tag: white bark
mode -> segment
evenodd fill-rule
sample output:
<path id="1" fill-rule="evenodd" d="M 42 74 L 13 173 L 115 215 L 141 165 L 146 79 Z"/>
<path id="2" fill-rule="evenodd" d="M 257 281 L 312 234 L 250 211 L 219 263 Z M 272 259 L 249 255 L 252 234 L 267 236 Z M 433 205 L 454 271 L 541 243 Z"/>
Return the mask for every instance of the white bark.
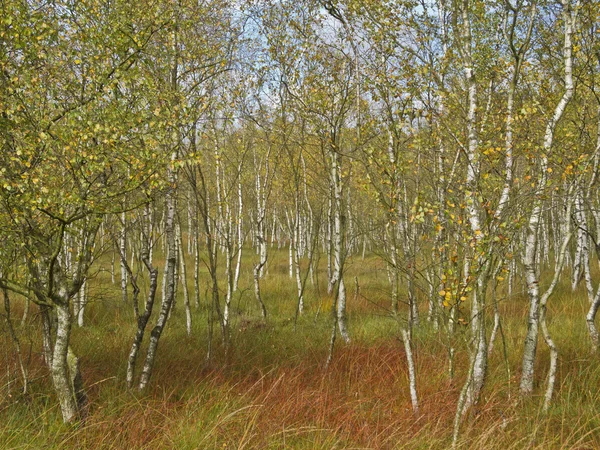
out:
<path id="1" fill-rule="evenodd" d="M 301 277 L 300 263 L 300 259 L 298 245 L 297 241 L 300 234 L 300 220 L 299 201 L 300 200 L 296 199 L 295 224 L 294 229 L 295 227 L 295 238 L 291 244 L 293 244 L 294 252 L 294 256 L 295 274 L 297 287 L 298 297 L 298 310 L 299 314 L 302 314 L 304 310 L 304 304 L 303 285 Z"/>
<path id="2" fill-rule="evenodd" d="M 412 340 L 410 335 L 410 331 L 405 328 L 403 328 L 401 332 L 405 350 L 408 367 L 409 375 L 409 387 L 413 412 L 413 413 L 417 414 L 419 410 L 418 397 L 416 383 L 416 371 L 415 367 L 413 354 L 412 349 Z"/>
<path id="3" fill-rule="evenodd" d="M 238 204 L 237 227 L 237 258 L 234 278 L 233 287 L 234 292 L 238 290 L 238 284 L 241 271 L 241 266 L 243 250 L 244 239 L 243 232 L 243 214 L 244 210 L 243 206 L 242 185 L 241 179 L 242 167 L 242 163 L 240 163 L 238 167 Z"/>
<path id="4" fill-rule="evenodd" d="M 576 12 L 571 9 L 570 0 L 563 0 L 564 34 L 563 56 L 565 75 L 565 91 L 557 105 L 551 118 L 547 123 L 540 160 L 540 170 L 534 195 L 533 208 L 528 221 L 525 249 L 524 269 L 529 299 L 528 329 L 525 340 L 520 387 L 521 393 L 527 395 L 533 391 L 534 371 L 534 365 L 537 347 L 539 318 L 540 297 L 539 290 L 538 234 L 542 210 L 542 198 L 547 186 L 548 168 L 548 159 L 551 152 L 556 127 L 573 95 L 574 88 L 572 73 L 572 34 L 575 27 Z"/>
<path id="5" fill-rule="evenodd" d="M 78 294 L 78 298 L 77 303 L 78 301 L 77 316 L 77 322 L 79 327 L 84 327 L 84 318 L 86 303 L 87 305 L 88 296 L 87 287 L 88 289 L 87 278 L 83 282 Z"/>
<path id="6" fill-rule="evenodd" d="M 258 248 L 259 260 L 254 269 L 254 284 L 255 296 L 260 306 L 263 319 L 267 319 L 267 310 L 262 298 L 260 288 L 260 279 L 264 277 L 265 269 L 268 259 L 267 250 L 266 225 L 266 210 L 268 194 L 270 187 L 269 183 L 271 182 L 270 175 L 270 147 L 264 158 L 264 178 L 261 177 L 261 171 L 263 164 L 257 164 L 256 152 L 253 158 L 255 158 L 256 176 L 255 183 L 257 207 L 255 224 L 256 228 L 256 233 L 255 237 Z"/>
<path id="7" fill-rule="evenodd" d="M 142 234 L 142 248 L 140 254 L 141 260 L 148 272 L 149 276 L 149 288 L 143 312 L 140 315 L 138 301 L 139 289 L 136 282 L 136 278 L 130 275 L 129 279 L 133 287 L 133 304 L 136 321 L 136 331 L 128 357 L 126 376 L 127 388 L 132 389 L 134 381 L 135 368 L 140 347 L 141 347 L 147 324 L 151 316 L 156 296 L 158 284 L 158 270 L 152 266 L 150 259 L 150 244 L 152 240 L 152 233 L 150 208 L 147 204 L 144 209 L 143 218 L 143 225 L 146 229 Z M 125 255 L 121 255 L 121 259 L 125 259 Z"/>
<path id="8" fill-rule="evenodd" d="M 197 207 L 195 212 L 194 229 L 194 292 L 194 305 L 197 310 L 200 306 L 200 248 L 199 235 L 197 215 Z"/>
<path id="9" fill-rule="evenodd" d="M 73 319 L 68 300 L 64 303 L 58 304 L 55 307 L 57 314 L 57 325 L 56 336 L 53 350 L 52 367 L 52 377 L 53 383 L 59 402 L 64 423 L 71 423 L 77 421 L 81 418 L 82 410 L 86 398 L 81 385 L 81 376 L 79 372 L 79 364 L 78 359 L 72 351 L 69 344 L 72 324 Z"/>
<path id="10" fill-rule="evenodd" d="M 127 248 L 126 225 L 127 227 L 126 219 L 126 215 L 124 211 L 121 215 L 121 230 L 119 243 L 120 249 L 120 253 L 123 255 L 127 255 Z M 122 299 L 125 304 L 127 301 L 127 272 L 124 263 L 123 259 L 121 259 L 121 265 L 120 263 L 121 273 L 121 285 Z"/>
<path id="11" fill-rule="evenodd" d="M 343 248 L 344 239 L 343 238 L 344 231 L 342 197 L 342 184 L 340 174 L 340 169 L 339 154 L 334 150 L 330 150 L 331 168 L 331 185 L 333 197 L 333 270 L 332 278 L 338 287 L 337 300 L 337 318 L 340 334 L 346 343 L 350 342 L 350 338 L 347 326 L 346 309 L 346 290 L 344 281 L 343 266 L 345 258 L 345 252 Z"/>
<path id="12" fill-rule="evenodd" d="M 166 287 L 164 293 L 160 311 L 156 324 L 151 333 L 145 361 L 138 386 L 139 390 L 144 390 L 149 381 L 153 369 L 157 348 L 174 300 L 176 279 L 175 274 L 177 262 L 177 246 L 175 234 L 176 196 L 177 173 L 174 165 L 177 158 L 177 152 L 173 151 L 171 155 L 171 164 L 168 168 L 167 173 L 167 178 L 169 183 L 169 187 L 166 194 L 165 205 L 166 212 L 165 217 L 165 236 L 167 247 L 167 258 L 165 264 L 165 269 L 166 275 L 164 279 Z"/>
<path id="13" fill-rule="evenodd" d="M 558 282 L 564 263 L 566 251 L 572 235 L 569 227 L 566 235 L 563 240 L 559 255 L 559 261 L 550 285 L 546 291 L 542 296 L 540 300 L 540 324 L 544 340 L 550 351 L 550 366 L 547 381 L 547 387 L 544 398 L 543 410 L 547 411 L 549 407 L 553 393 L 556 377 L 558 355 L 558 351 L 554 342 L 549 332 L 546 319 L 547 309 L 547 303 L 553 292 Z M 566 217 L 570 217 L 571 205 L 570 201 L 566 213 Z"/>
<path id="14" fill-rule="evenodd" d="M 530 7 L 530 14 L 527 29 L 524 40 L 520 46 L 515 46 L 516 28 L 520 6 L 506 8 L 506 16 L 503 30 L 505 38 L 514 60 L 511 69 L 511 78 L 507 98 L 507 106 L 505 126 L 505 171 L 504 184 L 498 206 L 494 214 L 496 219 L 500 219 L 509 201 L 511 188 L 513 183 L 513 168 L 514 164 L 513 155 L 513 148 L 514 142 L 513 131 L 515 96 L 523 60 L 529 47 L 533 28 L 536 9 L 536 1 Z"/>
<path id="15" fill-rule="evenodd" d="M 186 317 L 186 331 L 188 336 L 190 336 L 192 332 L 192 318 L 190 302 L 188 286 L 187 285 L 187 269 L 186 265 L 182 239 L 181 232 L 178 233 L 179 241 L 179 253 L 180 267 L 181 281 L 183 286 L 184 300 L 184 306 Z"/>
<path id="16" fill-rule="evenodd" d="M 600 239 L 600 209 L 597 204 L 597 200 L 591 196 L 595 193 L 597 196 L 597 184 L 600 165 L 600 121 L 599 119 L 597 131 L 597 140 L 596 148 L 593 160 L 592 175 L 589 183 L 587 187 L 586 199 L 596 226 L 595 234 L 596 238 L 596 251 L 597 261 L 600 261 L 600 247 L 597 240 Z M 600 307 L 600 285 L 598 285 L 595 294 L 591 299 L 590 307 L 586 316 L 586 322 L 588 330 L 594 350 L 598 351 L 600 347 L 600 335 L 595 325 L 595 320 L 597 312 Z M 598 57 L 600 63 L 600 54 Z M 600 102 L 599 104 L 599 113 L 600 111 Z"/>
<path id="17" fill-rule="evenodd" d="M 332 294 L 335 282 L 333 266 L 333 226 L 333 203 L 330 197 L 329 199 L 328 208 L 327 224 L 326 239 L 325 241 L 327 258 L 327 271 L 328 283 L 327 290 L 328 296 Z"/>
<path id="18" fill-rule="evenodd" d="M 480 256 L 478 247 L 483 241 L 483 234 L 481 228 L 481 207 L 478 192 L 478 181 L 480 174 L 479 147 L 479 139 L 477 134 L 476 117 L 478 105 L 477 98 L 477 84 L 474 71 L 474 64 L 472 56 L 472 37 L 469 13 L 470 4 L 468 0 L 464 0 L 460 8 L 461 18 L 461 44 L 460 48 L 466 82 L 468 111 L 467 116 L 467 170 L 466 179 L 467 215 L 477 254 L 475 258 L 479 272 L 477 276 L 476 288 L 472 297 L 472 324 L 474 348 L 471 355 L 472 369 L 465 385 L 465 403 L 456 410 L 459 417 L 471 406 L 477 403 L 486 378 L 487 368 L 487 355 L 486 334 L 484 317 L 485 309 L 485 298 L 487 286 L 487 273 L 489 269 L 489 262 L 485 261 L 486 255 Z"/>

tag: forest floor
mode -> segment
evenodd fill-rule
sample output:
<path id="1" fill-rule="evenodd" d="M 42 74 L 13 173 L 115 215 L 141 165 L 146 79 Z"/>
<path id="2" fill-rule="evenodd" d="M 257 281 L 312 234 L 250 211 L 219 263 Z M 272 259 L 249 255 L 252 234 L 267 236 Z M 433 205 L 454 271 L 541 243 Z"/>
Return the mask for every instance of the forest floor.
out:
<path id="1" fill-rule="evenodd" d="M 181 287 L 176 308 L 159 345 L 155 370 L 146 393 L 126 390 L 124 380 L 127 358 L 135 327 L 131 305 L 121 304 L 118 282 L 112 285 L 110 273 L 100 272 L 92 279 L 85 327 L 72 329 L 73 348 L 81 359 L 81 366 L 90 401 L 87 422 L 75 428 L 62 425 L 48 373 L 42 362 L 36 307 L 32 307 L 26 325 L 17 329 L 29 368 L 30 383 L 28 396 L 20 395 L 11 342 L 2 323 L 1 354 L 0 448 L 117 449 L 391 449 L 449 449 L 457 400 L 466 375 L 465 326 L 454 335 L 457 352 L 456 376 L 452 379 L 448 375 L 448 340 L 443 327 L 437 332 L 426 319 L 427 307 L 422 304 L 420 325 L 414 329 L 415 353 L 420 412 L 412 413 L 408 384 L 408 373 L 398 322 L 389 315 L 390 296 L 385 266 L 374 256 L 350 258 L 347 273 L 349 326 L 352 338 L 350 345 L 338 338 L 331 365 L 325 370 L 332 319 L 331 302 L 322 279 L 320 293 L 307 283 L 305 312 L 295 321 L 296 283 L 288 275 L 287 250 L 270 254 L 269 271 L 261 286 L 269 314 L 267 322 L 262 322 L 252 289 L 251 269 L 255 254 L 246 251 L 239 291 L 234 297 L 230 348 L 226 353 L 221 345 L 219 331 L 215 328 L 215 350 L 210 362 L 206 363 L 207 339 L 206 293 L 202 293 L 201 308 L 193 310 L 193 334 L 186 336 Z M 526 326 L 527 300 L 519 284 L 511 297 L 498 292 L 504 336 L 497 339 L 489 364 L 488 378 L 481 403 L 464 417 L 458 448 L 489 449 L 600 449 L 600 364 L 591 347 L 585 326 L 587 300 L 583 285 L 573 294 L 566 279 L 549 302 L 549 325 L 559 350 L 559 371 L 553 403 L 548 413 L 541 412 L 549 353 L 540 339 L 534 396 L 523 401 L 518 392 L 521 350 Z M 14 304 L 14 318 L 22 311 L 22 304 Z M 359 280 L 360 294 L 355 296 L 354 277 Z M 203 285 L 207 285 L 206 271 L 203 267 Z M 193 294 L 193 278 L 188 284 Z M 487 320 L 491 330 L 491 310 Z"/>

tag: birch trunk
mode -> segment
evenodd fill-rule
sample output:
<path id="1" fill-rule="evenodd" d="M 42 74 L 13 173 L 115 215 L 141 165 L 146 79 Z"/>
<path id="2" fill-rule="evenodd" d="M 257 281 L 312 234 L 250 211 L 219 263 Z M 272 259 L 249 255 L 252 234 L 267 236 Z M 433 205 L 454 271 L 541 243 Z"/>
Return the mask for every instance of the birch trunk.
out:
<path id="1" fill-rule="evenodd" d="M 176 191 L 177 175 L 174 165 L 177 158 L 177 154 L 174 150 L 171 156 L 171 164 L 167 171 L 167 178 L 169 183 L 169 187 L 166 194 L 165 204 L 166 208 L 165 221 L 165 236 L 167 247 L 167 257 L 165 266 L 166 278 L 166 288 L 158 318 L 156 324 L 151 333 L 150 340 L 143 369 L 140 377 L 140 381 L 138 386 L 139 390 L 144 390 L 148 384 L 154 364 L 157 348 L 174 300 L 175 290 L 175 273 L 177 262 L 177 245 L 175 237 Z"/>
<path id="2" fill-rule="evenodd" d="M 86 278 L 83 282 L 78 294 L 78 305 L 76 317 L 77 317 L 77 322 L 79 327 L 84 327 L 84 320 L 85 308 L 87 303 L 88 295 L 87 289 L 88 287 Z"/>
<path id="3" fill-rule="evenodd" d="M 297 241 L 300 234 L 300 217 L 299 204 L 299 200 L 297 197 L 296 201 L 295 224 L 295 237 L 293 244 L 294 250 L 294 254 L 295 274 L 297 287 L 298 297 L 298 310 L 299 314 L 302 314 L 304 310 L 304 297 L 303 293 L 304 289 L 302 280 L 301 275 L 299 250 Z"/>
<path id="4" fill-rule="evenodd" d="M 52 360 L 52 379 L 54 388 L 58 398 L 64 423 L 72 423 L 82 419 L 83 409 L 87 400 L 82 384 L 81 375 L 79 371 L 79 363 L 78 359 L 72 351 L 69 344 L 71 330 L 73 319 L 68 301 L 65 297 L 64 302 L 55 306 L 57 314 L 57 327 Z"/>
<path id="5" fill-rule="evenodd" d="M 597 139 L 596 148 L 593 160 L 592 176 L 587 188 L 586 199 L 596 226 L 595 234 L 596 238 L 596 251 L 597 261 L 600 261 L 600 245 L 598 245 L 598 239 L 600 239 L 600 210 L 591 195 L 597 190 L 596 183 L 597 185 L 598 177 L 600 166 L 600 119 L 599 119 L 597 131 Z M 597 351 L 600 347 L 600 335 L 595 325 L 595 320 L 597 312 L 600 307 L 600 285 L 598 285 L 595 294 L 591 299 L 590 307 L 586 316 L 586 322 L 588 330 L 594 350 Z M 600 63 L 600 55 L 598 55 L 598 60 Z M 600 101 L 599 103 L 599 113 L 600 111 Z"/>
<path id="6" fill-rule="evenodd" d="M 243 206 L 242 185 L 241 179 L 242 167 L 242 163 L 240 163 L 238 167 L 238 204 L 237 227 L 237 258 L 234 278 L 233 283 L 233 290 L 235 293 L 238 289 L 239 278 L 241 271 L 241 266 L 244 240 L 243 231 L 243 214 L 244 210 Z"/>
<path id="7" fill-rule="evenodd" d="M 467 118 L 467 134 L 468 138 L 467 151 L 466 198 L 467 211 L 474 247 L 477 249 L 475 259 L 478 270 L 477 279 L 477 285 L 472 300 L 472 324 L 474 348 L 471 357 L 471 370 L 465 385 L 465 402 L 457 410 L 457 416 L 462 416 L 469 407 L 477 403 L 486 378 L 487 368 L 487 356 L 486 333 L 484 316 L 485 310 L 485 299 L 489 262 L 485 260 L 488 255 L 480 255 L 483 238 L 480 221 L 481 207 L 478 192 L 478 179 L 480 175 L 479 146 L 479 139 L 477 134 L 476 117 L 478 104 L 477 99 L 477 84 L 474 71 L 474 64 L 472 56 L 472 38 L 469 11 L 470 5 L 468 0 L 464 0 L 460 8 L 461 22 L 461 44 L 460 48 L 466 82 L 468 111 Z"/>
<path id="8" fill-rule="evenodd" d="M 543 144 L 543 149 L 540 162 L 540 173 L 534 195 L 533 208 L 529 218 L 525 246 L 524 269 L 529 299 L 528 327 L 524 347 L 520 388 L 522 394 L 527 395 L 533 391 L 534 371 L 534 365 L 537 348 L 539 325 L 539 314 L 540 300 L 537 258 L 538 246 L 539 227 L 542 211 L 542 199 L 547 186 L 548 166 L 548 158 L 552 150 L 553 139 L 556 127 L 573 95 L 574 88 L 572 73 L 572 34 L 575 27 L 576 12 L 571 9 L 570 0 L 563 0 L 564 34 L 563 56 L 565 75 L 565 92 L 557 105 L 551 118 L 547 124 Z"/>
<path id="9" fill-rule="evenodd" d="M 197 211 L 195 212 L 194 227 L 194 291 L 194 304 L 196 310 L 200 307 L 200 240 L 197 219 Z"/>
<path id="10" fill-rule="evenodd" d="M 158 271 L 152 264 L 150 257 L 150 244 L 152 241 L 152 234 L 150 206 L 146 205 L 144 209 L 143 220 L 146 231 L 142 233 L 142 247 L 140 257 L 149 275 L 149 289 L 144 306 L 144 310 L 140 315 L 138 303 L 138 299 L 139 289 L 135 278 L 131 272 L 129 278 L 133 288 L 133 305 L 136 322 L 136 331 L 128 357 L 126 376 L 126 382 L 129 389 L 133 387 L 136 363 L 140 348 L 142 344 L 147 325 L 152 313 L 155 301 L 158 284 Z M 121 255 L 122 260 L 126 260 L 126 255 Z"/>
<path id="11" fill-rule="evenodd" d="M 180 268 L 181 280 L 183 288 L 184 300 L 184 306 L 186 317 L 186 331 L 188 336 L 191 336 L 192 330 L 192 318 L 190 302 L 188 286 L 187 285 L 187 269 L 186 265 L 184 252 L 183 247 L 183 243 L 181 233 L 178 233 L 179 237 L 179 252 Z"/>
<path id="12" fill-rule="evenodd" d="M 333 193 L 333 271 L 333 281 L 338 284 L 337 303 L 337 320 L 340 334 L 346 343 L 350 343 L 350 338 L 347 326 L 346 309 L 346 290 L 344 281 L 343 266 L 345 258 L 345 253 L 343 247 L 344 240 L 343 235 L 345 235 L 342 200 L 342 185 L 340 175 L 340 167 L 339 156 L 335 150 L 330 150 L 331 166 L 331 185 Z"/>
<path id="13" fill-rule="evenodd" d="M 22 354 L 20 341 L 14 328 L 12 320 L 10 300 L 8 291 L 6 288 L 2 288 L 4 299 L 4 306 L 6 317 L 6 322 L 9 333 L 14 345 L 22 380 L 22 394 L 27 394 L 28 390 L 28 371 Z"/>
<path id="14" fill-rule="evenodd" d="M 121 230 L 119 243 L 120 251 L 121 255 L 127 255 L 127 251 L 126 222 L 126 215 L 124 211 L 121 215 L 121 224 L 122 228 Z M 121 273 L 121 287 L 122 299 L 125 304 L 127 301 L 127 272 L 124 265 L 125 263 L 122 258 L 120 263 Z"/>
<path id="15" fill-rule="evenodd" d="M 52 350 L 53 346 L 52 331 L 52 326 L 51 313 L 52 309 L 48 306 L 40 303 L 39 307 L 41 316 L 42 326 L 42 347 L 43 351 L 44 361 L 49 369 L 53 368 L 52 367 L 52 358 L 53 354 Z"/>
<path id="16" fill-rule="evenodd" d="M 267 197 L 269 189 L 270 177 L 269 168 L 270 148 L 264 158 L 265 175 L 263 180 L 260 174 L 260 167 L 263 164 L 257 164 L 255 155 L 255 166 L 257 167 L 256 182 L 255 181 L 256 189 L 257 204 L 256 221 L 256 239 L 259 255 L 259 260 L 254 269 L 254 286 L 255 296 L 260 306 L 262 318 L 265 320 L 267 319 L 267 310 L 262 298 L 260 288 L 260 280 L 264 275 L 265 267 L 267 263 L 267 239 L 265 233 L 266 223 L 266 211 Z"/>
<path id="17" fill-rule="evenodd" d="M 550 366 L 547 379 L 547 386 L 544 398 L 543 411 L 548 411 L 553 394 L 556 378 L 558 355 L 558 350 L 549 332 L 546 319 L 547 313 L 547 303 L 554 291 L 562 271 L 568 246 L 572 236 L 570 227 L 571 203 L 568 195 L 568 204 L 565 215 L 568 224 L 568 228 L 561 247 L 559 250 L 559 260 L 551 283 L 540 299 L 540 324 L 544 340 L 550 351 Z"/>
<path id="18" fill-rule="evenodd" d="M 413 354 L 412 349 L 412 339 L 410 330 L 406 328 L 402 328 L 401 332 L 405 350 L 408 367 L 409 375 L 409 387 L 413 413 L 417 414 L 419 410 L 418 397 L 416 383 L 416 371 L 415 367 Z"/>

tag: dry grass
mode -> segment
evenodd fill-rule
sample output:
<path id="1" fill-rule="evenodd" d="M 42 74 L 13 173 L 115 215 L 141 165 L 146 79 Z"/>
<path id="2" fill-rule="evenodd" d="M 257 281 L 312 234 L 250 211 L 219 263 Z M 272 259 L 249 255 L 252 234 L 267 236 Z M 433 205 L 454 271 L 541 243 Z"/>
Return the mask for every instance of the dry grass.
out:
<path id="1" fill-rule="evenodd" d="M 29 366 L 32 379 L 30 396 L 23 398 L 16 394 L 17 384 L 0 407 L 0 448 L 208 449 L 225 448 L 279 449 L 284 448 L 329 449 L 448 448 L 456 402 L 464 377 L 466 358 L 459 350 L 456 380 L 448 379 L 444 332 L 434 332 L 425 321 L 415 333 L 418 381 L 421 409 L 416 415 L 411 412 L 406 364 L 395 322 L 385 316 L 386 276 L 375 259 L 353 264 L 349 276 L 358 275 L 364 297 L 349 305 L 354 343 L 337 346 L 333 364 L 324 371 L 330 316 L 330 299 L 318 297 L 312 289 L 307 292 L 308 312 L 293 326 L 295 284 L 289 282 L 283 250 L 262 286 L 271 317 L 266 325 L 257 320 L 258 310 L 249 291 L 234 300 L 233 348 L 226 353 L 218 345 L 212 363 L 205 364 L 206 338 L 206 316 L 203 310 L 195 312 L 194 334 L 186 338 L 181 307 L 174 314 L 160 346 L 157 364 L 150 388 L 143 395 L 125 390 L 123 378 L 133 327 L 130 309 L 118 303 L 119 296 L 106 274 L 99 274 L 86 328 L 74 330 L 73 345 L 82 358 L 82 367 L 91 402 L 90 416 L 84 425 L 74 429 L 60 425 L 60 415 L 35 344 Z M 489 365 L 489 378 L 481 404 L 465 418 L 459 448 L 501 449 L 587 449 L 600 448 L 600 366 L 595 355 L 591 355 L 584 326 L 585 297 L 582 291 L 572 295 L 565 285 L 550 302 L 550 321 L 560 352 L 560 376 L 553 406 L 549 414 L 541 414 L 541 396 L 548 355 L 541 342 L 536 396 L 522 401 L 517 392 L 520 355 L 525 322 L 526 300 L 521 294 L 501 301 L 511 375 L 508 379 L 499 340 Z M 30 324 L 19 332 L 38 343 L 36 318 L 32 316 Z M 12 357 L 10 351 L 1 353 L 4 368 Z M 250 276 L 246 272 L 241 289 L 250 286 Z M 464 340 L 460 331 L 456 339 L 460 351 Z M 11 345 L 3 334 L 3 349 Z M 5 388 L 9 375 L 4 373 L 2 383 Z"/>

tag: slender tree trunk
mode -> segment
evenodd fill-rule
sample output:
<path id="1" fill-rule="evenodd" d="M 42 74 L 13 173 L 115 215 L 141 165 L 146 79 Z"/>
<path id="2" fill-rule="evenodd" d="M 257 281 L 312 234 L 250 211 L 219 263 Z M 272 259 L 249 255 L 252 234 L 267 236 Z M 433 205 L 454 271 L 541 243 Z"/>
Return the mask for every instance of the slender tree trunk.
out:
<path id="1" fill-rule="evenodd" d="M 192 318 L 190 302 L 188 286 L 187 285 L 187 271 L 184 252 L 183 247 L 183 243 L 181 235 L 181 231 L 179 234 L 179 251 L 180 269 L 181 279 L 183 287 L 184 301 L 184 306 L 186 317 L 186 331 L 188 336 L 190 336 L 192 332 Z"/>
<path id="2" fill-rule="evenodd" d="M 27 395 L 28 387 L 28 371 L 22 354 L 20 341 L 14 328 L 12 321 L 10 300 L 7 288 L 3 288 L 4 302 L 4 306 L 6 317 L 6 322 L 9 333 L 15 347 L 17 358 L 22 379 L 22 393 Z"/>
<path id="3" fill-rule="evenodd" d="M 150 259 L 150 246 L 152 241 L 151 210 L 149 204 L 144 207 L 143 222 L 143 226 L 146 230 L 142 232 L 142 239 L 141 260 L 149 274 L 149 287 L 143 311 L 140 315 L 138 303 L 139 288 L 136 281 L 136 277 L 129 270 L 129 278 L 133 288 L 133 306 L 136 319 L 136 331 L 128 357 L 128 361 L 126 375 L 126 382 L 129 389 L 133 388 L 136 363 L 140 348 L 142 344 L 146 328 L 154 307 L 158 285 L 158 270 L 154 268 Z M 122 254 L 121 257 L 126 262 L 126 255 Z"/>
<path id="4" fill-rule="evenodd" d="M 259 253 L 259 260 L 254 269 L 254 286 L 255 296 L 260 306 L 262 318 L 265 320 L 267 319 L 267 310 L 262 298 L 260 288 L 260 280 L 264 275 L 264 269 L 267 262 L 267 245 L 265 233 L 266 199 L 265 187 L 261 182 L 260 176 L 257 176 L 256 184 L 257 188 L 257 206 L 256 237 Z"/>
<path id="5" fill-rule="evenodd" d="M 564 42 L 563 51 L 565 75 L 565 91 L 546 127 L 540 164 L 540 173 L 536 188 L 532 211 L 529 218 L 525 247 L 524 268 L 529 300 L 528 326 L 523 355 L 520 388 L 522 394 L 527 395 L 533 391 L 534 371 L 534 365 L 537 349 L 540 300 L 538 266 L 538 247 L 539 225 L 542 213 L 542 199 L 547 186 L 548 168 L 548 158 L 551 153 L 555 129 L 573 95 L 574 88 L 572 73 L 572 34 L 575 27 L 576 13 L 572 11 L 569 0 L 563 0 L 564 34 Z"/>
<path id="6" fill-rule="evenodd" d="M 332 294 L 335 283 L 334 271 L 332 263 L 333 259 L 333 216 L 333 203 L 330 197 L 329 199 L 328 208 L 328 217 L 326 239 L 327 266 L 328 284 L 327 290 L 328 296 Z"/>
<path id="7" fill-rule="evenodd" d="M 600 335 L 595 324 L 595 319 L 597 312 L 600 307 L 600 287 L 599 287 L 593 300 L 587 313 L 586 318 L 586 322 L 589 334 L 592 341 L 593 347 L 597 352 L 600 347 Z"/>
<path id="8" fill-rule="evenodd" d="M 175 237 L 176 192 L 176 188 L 177 176 L 174 168 L 169 168 L 167 173 L 170 186 L 166 194 L 165 236 L 167 245 L 167 258 L 165 266 L 166 276 L 166 289 L 164 297 L 156 324 L 151 333 L 145 363 L 140 377 L 139 390 L 144 390 L 149 381 L 152 371 L 159 341 L 163 331 L 174 300 L 175 290 L 175 273 L 177 262 L 177 245 Z M 178 156 L 174 151 L 170 159 L 174 162 Z"/>
<path id="9" fill-rule="evenodd" d="M 233 283 L 233 290 L 235 293 L 238 289 L 238 284 L 240 276 L 244 241 L 243 228 L 243 214 L 244 210 L 243 206 L 242 185 L 241 179 L 242 167 L 242 162 L 238 167 L 238 205 L 237 228 L 237 258 L 234 278 Z M 272 238 L 274 238 L 274 232 Z"/>
<path id="10" fill-rule="evenodd" d="M 194 221 L 194 304 L 196 310 L 200 307 L 200 240 L 197 219 L 197 211 L 196 213 L 196 217 Z"/>
<path id="11" fill-rule="evenodd" d="M 550 351 L 550 366 L 547 381 L 547 386 L 544 398 L 543 410 L 548 411 L 553 394 L 556 378 L 558 355 L 558 351 L 554 342 L 548 329 L 546 318 L 547 312 L 547 303 L 553 292 L 557 284 L 563 268 L 567 248 L 572 236 L 570 226 L 564 238 L 562 245 L 559 251 L 559 261 L 555 271 L 553 279 L 550 285 L 540 300 L 540 325 L 544 340 Z M 570 216 L 571 205 L 570 201 L 566 213 L 567 221 Z"/>
<path id="12" fill-rule="evenodd" d="M 483 241 L 483 236 L 480 220 L 480 201 L 477 194 L 478 190 L 478 181 L 480 174 L 479 147 L 479 139 L 477 133 L 476 115 L 478 106 L 477 97 L 477 84 L 474 71 L 474 62 L 472 56 L 472 37 L 469 13 L 470 4 L 469 0 L 463 0 L 460 10 L 462 20 L 461 29 L 461 51 L 466 82 L 468 110 L 467 119 L 467 134 L 468 138 L 467 153 L 468 164 L 466 178 L 467 214 L 475 248 L 479 247 Z M 471 350 L 471 369 L 463 389 L 465 393 L 464 403 L 458 405 L 457 414 L 460 423 L 460 418 L 468 408 L 477 403 L 485 382 L 487 371 L 487 356 L 486 333 L 484 316 L 485 310 L 485 297 L 487 285 L 487 273 L 489 269 L 488 255 L 480 255 L 481 250 L 478 249 L 474 258 L 479 272 L 477 276 L 477 285 L 472 300 L 472 325 L 474 349 Z"/>
<path id="13" fill-rule="evenodd" d="M 88 288 L 87 279 L 85 279 L 79 291 L 78 296 L 78 305 L 76 317 L 77 317 L 77 322 L 79 327 L 84 327 L 84 320 L 85 308 L 87 303 L 88 297 L 88 291 L 87 293 Z"/>
<path id="14" fill-rule="evenodd" d="M 45 305 L 40 305 L 39 307 L 41 316 L 42 326 L 42 344 L 43 350 L 44 360 L 46 364 L 51 371 L 52 368 L 53 350 L 52 327 L 52 323 L 51 314 L 52 310 L 49 306 Z"/>
<path id="15" fill-rule="evenodd" d="M 121 226 L 122 226 L 119 243 L 120 249 L 120 253 L 123 255 L 127 255 L 127 248 L 126 225 L 127 227 L 126 218 L 126 214 L 124 211 L 121 215 Z M 127 301 L 127 272 L 124 263 L 123 259 L 121 259 L 121 266 L 120 264 L 121 272 L 121 285 L 122 299 L 125 304 Z"/>
<path id="16" fill-rule="evenodd" d="M 300 233 L 300 219 L 299 204 L 299 200 L 297 197 L 296 202 L 296 209 L 295 216 L 296 214 L 295 225 L 295 238 L 292 243 L 294 250 L 294 256 L 295 274 L 297 287 L 298 297 L 298 310 L 299 314 L 302 314 L 304 310 L 304 297 L 303 293 L 304 289 L 301 276 L 300 259 L 298 245 L 297 241 L 298 241 Z"/>
<path id="17" fill-rule="evenodd" d="M 405 350 L 408 367 L 409 375 L 409 386 L 413 413 L 418 413 L 419 409 L 417 390 L 416 383 L 416 372 L 412 348 L 412 340 L 411 333 L 410 329 L 406 328 L 402 328 L 401 332 Z"/>
<path id="18" fill-rule="evenodd" d="M 338 285 L 337 304 L 337 318 L 340 334 L 346 343 L 350 342 L 350 338 L 347 325 L 346 308 L 346 290 L 344 281 L 343 266 L 345 256 L 343 247 L 344 241 L 344 221 L 342 213 L 342 189 L 340 175 L 339 156 L 333 149 L 330 153 L 331 161 L 331 186 L 333 190 L 333 260 L 333 278 Z"/>
<path id="19" fill-rule="evenodd" d="M 141 315 L 137 315 L 136 322 L 137 328 L 128 357 L 128 361 L 126 375 L 126 381 L 128 388 L 132 389 L 134 381 L 135 370 L 137 359 L 143 340 L 146 328 L 152 312 L 156 296 L 158 284 L 158 270 L 154 268 L 151 264 L 146 264 L 150 275 L 149 285 L 149 289 L 146 300 L 143 313 Z"/>
<path id="20" fill-rule="evenodd" d="M 21 316 L 20 326 L 21 328 L 25 326 L 26 323 L 29 316 L 29 312 L 31 304 L 30 298 L 26 298 L 25 300 L 25 304 L 22 317 Z"/>

